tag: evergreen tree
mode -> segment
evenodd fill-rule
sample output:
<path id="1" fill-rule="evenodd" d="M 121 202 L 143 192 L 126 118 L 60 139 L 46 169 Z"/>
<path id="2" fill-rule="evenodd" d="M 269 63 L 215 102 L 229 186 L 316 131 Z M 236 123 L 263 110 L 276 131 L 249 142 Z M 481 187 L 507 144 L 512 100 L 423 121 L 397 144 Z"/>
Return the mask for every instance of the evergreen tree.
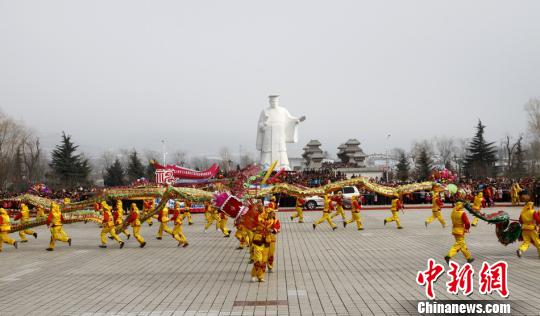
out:
<path id="1" fill-rule="evenodd" d="M 525 152 L 522 147 L 522 138 L 519 138 L 516 145 L 516 149 L 513 165 L 512 175 L 516 178 L 518 179 L 524 177 L 526 174 L 525 162 L 524 161 Z"/>
<path id="2" fill-rule="evenodd" d="M 13 163 L 12 176 L 12 187 L 11 189 L 16 192 L 21 192 L 25 190 L 25 182 L 24 175 L 23 158 L 21 148 L 21 146 L 19 146 L 16 151 Z"/>
<path id="3" fill-rule="evenodd" d="M 432 169 L 432 161 L 430 157 L 429 156 L 427 148 L 423 147 L 422 146 L 419 150 L 418 155 L 416 161 L 416 176 L 418 181 L 424 181 L 428 180 L 431 175 Z"/>
<path id="4" fill-rule="evenodd" d="M 75 154 L 78 147 L 71 140 L 71 136 L 66 135 L 63 131 L 62 136 L 62 140 L 60 144 L 56 146 L 52 153 L 52 160 L 50 164 L 53 174 L 58 180 L 60 185 L 67 187 L 71 187 L 79 185 L 83 185 L 88 183 L 87 179 L 91 169 L 89 165 L 88 160 L 79 154 Z"/>
<path id="5" fill-rule="evenodd" d="M 146 170 L 138 156 L 137 152 L 134 150 L 129 156 L 129 160 L 127 170 L 127 175 L 128 181 L 132 182 L 143 177 L 145 177 L 145 174 Z"/>
<path id="6" fill-rule="evenodd" d="M 464 165 L 465 173 L 470 177 L 476 178 L 490 176 L 494 175 L 495 171 L 496 153 L 496 149 L 493 142 L 487 143 L 484 137 L 484 131 L 486 126 L 479 120 L 476 130 L 476 134 L 467 148 L 467 155 L 465 158 Z"/>
<path id="7" fill-rule="evenodd" d="M 409 177 L 409 173 L 410 167 L 409 161 L 405 153 L 406 152 L 401 151 L 399 154 L 399 161 L 397 165 L 396 164 L 397 172 L 397 178 L 401 181 L 407 181 Z"/>
<path id="8" fill-rule="evenodd" d="M 156 170 L 152 162 L 156 160 L 152 159 L 151 159 L 146 167 L 145 176 L 149 181 L 154 181 L 155 183 L 155 172 Z"/>
<path id="9" fill-rule="evenodd" d="M 104 182 L 105 186 L 120 186 L 125 185 L 125 175 L 124 170 L 118 158 L 117 158 L 114 163 L 110 166 L 106 168 L 106 171 L 104 177 Z"/>

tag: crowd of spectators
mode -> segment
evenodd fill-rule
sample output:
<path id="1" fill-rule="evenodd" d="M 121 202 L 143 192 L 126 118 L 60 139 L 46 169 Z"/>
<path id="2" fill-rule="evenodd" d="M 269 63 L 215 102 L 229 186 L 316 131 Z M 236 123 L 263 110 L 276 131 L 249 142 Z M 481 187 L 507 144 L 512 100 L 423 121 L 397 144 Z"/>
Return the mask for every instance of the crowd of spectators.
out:
<path id="1" fill-rule="evenodd" d="M 345 174 L 328 168 L 323 168 L 321 169 L 308 169 L 298 172 L 289 172 L 282 176 L 281 181 L 287 183 L 293 183 L 297 185 L 301 185 L 307 187 L 315 187 L 327 184 L 329 183 L 346 179 Z"/>
<path id="2" fill-rule="evenodd" d="M 99 189 L 94 187 L 90 188 L 85 188 L 81 187 L 74 189 L 67 189 L 53 190 L 49 188 L 42 185 L 34 186 L 29 189 L 27 193 L 35 195 L 46 198 L 53 199 L 62 200 L 66 198 L 73 202 L 75 202 L 87 199 L 96 193 Z M 0 199 L 6 199 L 20 195 L 22 193 L 18 193 L 10 191 L 0 191 Z"/>

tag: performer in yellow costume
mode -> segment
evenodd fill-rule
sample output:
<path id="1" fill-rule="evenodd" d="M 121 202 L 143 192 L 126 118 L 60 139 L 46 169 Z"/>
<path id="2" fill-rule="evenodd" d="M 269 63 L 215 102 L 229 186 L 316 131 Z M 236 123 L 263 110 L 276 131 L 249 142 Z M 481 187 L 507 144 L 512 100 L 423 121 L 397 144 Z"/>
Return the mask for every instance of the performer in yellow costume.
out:
<path id="1" fill-rule="evenodd" d="M 163 235 L 163 231 L 173 236 L 173 234 L 172 230 L 168 227 L 169 217 L 169 208 L 165 207 L 159 212 L 158 217 L 158 221 L 160 222 L 160 226 L 158 231 L 157 234 L 156 239 L 161 240 Z"/>
<path id="2" fill-rule="evenodd" d="M 295 218 L 299 218 L 299 223 L 303 223 L 304 221 L 303 213 L 303 209 L 305 202 L 305 201 L 303 198 L 299 197 L 297 197 L 295 207 L 296 213 L 291 216 L 291 220 L 294 220 Z"/>
<path id="3" fill-rule="evenodd" d="M 331 216 L 332 220 L 333 219 L 340 214 L 341 218 L 342 216 L 344 228 L 346 225 L 346 217 L 344 212 L 343 203 L 343 195 L 342 191 L 338 191 L 337 195 L 333 198 L 334 201 L 336 206 L 336 210 Z"/>
<path id="4" fill-rule="evenodd" d="M 385 219 L 384 220 L 384 225 L 391 222 L 396 222 L 398 230 L 403 228 L 400 223 L 400 220 L 398 214 L 399 210 L 403 208 L 403 204 L 402 204 L 400 199 L 396 196 L 394 196 L 391 202 L 391 208 L 392 216 Z"/>
<path id="5" fill-rule="evenodd" d="M 189 245 L 187 239 L 183 233 L 182 228 L 182 223 L 183 225 L 181 210 L 179 202 L 175 202 L 174 211 L 174 213 L 172 219 L 174 226 L 172 233 L 173 233 L 173 237 L 178 241 L 178 246 L 181 246 L 186 247 Z"/>
<path id="6" fill-rule="evenodd" d="M 470 227 L 470 223 L 466 214 L 463 208 L 463 202 L 457 202 L 454 207 L 451 214 L 452 226 L 453 224 L 452 233 L 455 239 L 455 242 L 445 257 L 445 260 L 448 264 L 451 258 L 453 258 L 460 250 L 469 264 L 474 261 L 467 247 L 465 240 L 465 234 L 469 232 Z"/>
<path id="7" fill-rule="evenodd" d="M 211 223 L 213 222 L 213 216 L 212 212 L 213 212 L 211 203 L 209 201 L 205 201 L 203 205 L 204 205 L 204 215 L 206 220 L 205 229 L 205 230 L 212 224 L 208 225 L 206 224 Z"/>
<path id="8" fill-rule="evenodd" d="M 52 201 L 51 205 L 51 209 L 49 215 L 47 219 L 47 225 L 50 229 L 51 235 L 49 247 L 45 250 L 49 251 L 53 251 L 55 246 L 55 241 L 67 242 L 70 247 L 71 245 L 71 239 L 63 229 L 63 217 L 60 208 L 58 204 Z"/>
<path id="9" fill-rule="evenodd" d="M 512 184 L 511 191 L 511 197 L 512 205 L 519 205 L 520 201 L 520 197 L 519 195 L 522 190 L 522 189 L 517 181 Z"/>
<path id="10" fill-rule="evenodd" d="M 103 220 L 102 218 L 102 229 L 100 235 L 101 239 L 101 243 L 100 248 L 107 248 L 107 234 L 110 234 L 112 238 L 118 242 L 120 246 L 120 250 L 124 246 L 124 242 L 122 241 L 116 233 L 114 219 L 111 208 L 104 200 L 102 203 Z"/>
<path id="11" fill-rule="evenodd" d="M 14 219 L 20 219 L 20 224 L 24 224 L 28 222 L 30 218 L 29 213 L 29 209 L 26 204 L 22 203 L 20 206 L 21 209 L 19 215 Z M 35 238 L 37 238 L 37 233 L 29 229 L 25 229 L 27 230 L 20 230 L 19 233 L 20 238 L 23 243 L 28 241 L 25 235 L 31 235 Z"/>
<path id="12" fill-rule="evenodd" d="M 146 244 L 145 240 L 144 239 L 140 234 L 141 224 L 140 217 L 140 213 L 136 203 L 132 203 L 130 207 L 130 214 L 127 220 L 128 223 L 132 226 L 134 238 L 139 242 L 140 246 L 140 248 L 144 248 Z"/>
<path id="13" fill-rule="evenodd" d="M 122 226 L 123 224 L 123 217 L 124 213 L 122 201 L 117 199 L 116 203 L 116 207 L 114 215 L 113 213 L 114 218 L 114 222 L 115 226 Z M 118 234 L 122 233 L 126 236 L 129 241 L 130 237 L 130 234 L 125 227 L 122 230 L 118 232 Z"/>
<path id="14" fill-rule="evenodd" d="M 250 244 L 249 243 L 250 249 L 250 259 L 249 263 L 252 264 L 255 262 L 255 246 L 256 246 L 254 242 L 255 234 L 256 227 L 249 230 L 247 230 L 249 240 Z M 259 200 L 257 202 L 256 200 L 254 207 L 258 214 L 257 218 L 260 219 L 262 214 L 265 220 L 266 218 L 266 214 L 267 214 L 265 210 L 263 201 Z"/>
<path id="15" fill-rule="evenodd" d="M 205 225 L 205 232 L 215 221 L 216 229 L 216 230 L 220 228 L 220 218 L 218 212 L 218 211 L 211 203 L 207 203 L 206 207 L 206 211 L 205 214 L 207 222 Z"/>
<path id="16" fill-rule="evenodd" d="M 239 242 L 239 246 L 235 249 L 239 250 L 243 249 L 250 244 L 248 231 L 246 227 L 242 224 L 239 224 L 235 225 L 236 229 L 235 236 L 238 240 Z"/>
<path id="17" fill-rule="evenodd" d="M 326 220 L 334 231 L 337 227 L 332 220 L 330 216 L 330 214 L 333 210 L 334 206 L 332 201 L 327 193 L 325 196 L 324 194 L 324 207 L 322 217 L 314 223 L 313 224 L 313 229 L 316 229 L 316 226 L 320 224 Z"/>
<path id="18" fill-rule="evenodd" d="M 228 228 L 227 227 L 228 219 L 228 215 L 223 212 L 219 212 L 218 219 L 219 217 L 219 228 L 222 232 L 225 238 L 226 237 L 230 237 L 230 232 Z"/>
<path id="19" fill-rule="evenodd" d="M 259 216 L 257 225 L 254 230 L 252 246 L 253 252 L 252 256 L 253 262 L 253 266 L 251 274 L 252 278 L 252 282 L 264 282 L 265 273 L 267 264 L 269 250 L 270 244 L 270 238 L 269 234 L 272 227 L 273 221 L 267 221 L 268 212 L 262 212 Z"/>
<path id="20" fill-rule="evenodd" d="M 540 239 L 538 233 L 538 228 L 540 224 L 540 214 L 534 210 L 534 206 L 533 202 L 527 202 L 524 208 L 522 209 L 519 220 L 522 226 L 522 234 L 523 242 L 517 251 L 517 256 L 521 257 L 524 252 L 528 249 L 531 242 L 537 249 L 538 256 L 540 257 Z"/>
<path id="21" fill-rule="evenodd" d="M 143 205 L 143 214 L 146 214 L 152 212 L 155 208 L 155 203 L 154 199 L 147 199 L 149 200 L 144 200 Z M 146 223 L 150 226 L 154 225 L 153 224 L 153 217 L 149 217 L 146 221 Z"/>
<path id="22" fill-rule="evenodd" d="M 351 219 L 344 222 L 345 226 L 353 222 L 356 222 L 358 230 L 363 230 L 363 227 L 360 216 L 361 204 L 359 200 L 358 196 L 353 195 L 352 198 L 351 207 L 351 211 L 352 217 Z"/>
<path id="23" fill-rule="evenodd" d="M 476 212 L 480 212 L 480 211 L 482 207 L 483 198 L 483 194 L 484 193 L 480 192 L 475 196 L 474 201 L 472 207 L 472 209 Z M 474 217 L 471 225 L 473 226 L 477 226 L 478 224 L 479 219 L 478 217 Z"/>
<path id="24" fill-rule="evenodd" d="M 446 223 L 443 218 L 441 212 L 441 211 L 443 204 L 442 200 L 440 197 L 439 193 L 435 191 L 431 191 L 432 199 L 432 215 L 425 220 L 425 225 L 426 227 L 432 222 L 436 219 L 440 222 L 443 228 L 447 227 L 446 226 Z"/>
<path id="25" fill-rule="evenodd" d="M 11 222 L 9 216 L 7 212 L 4 208 L 0 208 L 0 253 L 2 250 L 2 246 L 4 243 L 12 245 L 17 249 L 18 247 L 18 243 L 8 235 L 11 229 Z"/>
<path id="26" fill-rule="evenodd" d="M 278 208 L 275 196 L 272 196 L 270 199 L 270 201 L 267 207 L 267 208 L 272 209 L 276 211 L 278 210 Z"/>
<path id="27" fill-rule="evenodd" d="M 279 219 L 276 219 L 276 211 L 270 211 L 267 215 L 267 224 L 270 228 L 267 235 L 268 253 L 267 267 L 269 272 L 273 271 L 276 246 L 276 242 L 277 240 L 276 235 L 280 232 L 281 226 Z"/>
<path id="28" fill-rule="evenodd" d="M 192 216 L 190 212 L 192 205 L 191 201 L 187 200 L 184 203 L 184 209 L 181 215 L 183 217 L 180 219 L 185 220 L 187 217 L 188 223 L 188 225 L 193 225 Z"/>
<path id="29" fill-rule="evenodd" d="M 38 206 L 36 208 L 36 220 L 42 220 L 46 218 L 47 217 L 43 208 L 44 207 Z"/>

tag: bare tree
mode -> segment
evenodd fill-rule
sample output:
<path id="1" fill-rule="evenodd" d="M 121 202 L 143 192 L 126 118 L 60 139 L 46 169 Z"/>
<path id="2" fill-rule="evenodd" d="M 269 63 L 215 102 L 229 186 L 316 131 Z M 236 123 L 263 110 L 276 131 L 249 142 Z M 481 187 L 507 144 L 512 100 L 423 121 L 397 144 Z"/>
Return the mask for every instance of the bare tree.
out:
<path id="1" fill-rule="evenodd" d="M 432 142 L 431 142 L 427 140 L 423 140 L 421 141 L 417 141 L 413 143 L 410 153 L 410 155 L 412 159 L 415 164 L 421 152 L 425 150 L 429 157 L 434 157 L 435 153 Z"/>
<path id="2" fill-rule="evenodd" d="M 188 157 L 187 152 L 180 150 L 176 150 L 173 155 L 173 159 L 174 163 L 178 165 L 183 166 L 187 163 L 188 159 Z"/>
<path id="3" fill-rule="evenodd" d="M 436 137 L 434 140 L 435 147 L 440 158 L 440 161 L 446 168 L 451 169 L 451 164 L 456 147 L 454 138 L 444 137 Z"/>
<path id="4" fill-rule="evenodd" d="M 504 155 L 504 159 L 506 163 L 506 176 L 511 177 L 515 166 L 514 166 L 516 158 L 516 150 L 517 146 L 522 142 L 523 136 L 519 136 L 518 140 L 512 143 L 511 141 L 511 137 L 507 135 L 505 140 L 503 141 Z"/>
<path id="5" fill-rule="evenodd" d="M 233 161 L 232 161 L 229 149 L 227 148 L 229 147 L 222 147 L 219 152 L 219 155 L 221 159 L 220 167 L 223 171 L 228 172 L 231 170 L 231 165 Z"/>
<path id="6" fill-rule="evenodd" d="M 0 189 L 5 190 L 16 182 L 19 189 L 23 189 L 27 184 L 43 180 L 45 172 L 44 156 L 39 145 L 39 139 L 35 136 L 33 131 L 21 123 L 17 122 L 10 118 L 0 111 Z"/>
<path id="7" fill-rule="evenodd" d="M 255 162 L 251 154 L 252 153 L 244 153 L 240 158 L 240 166 L 243 168 L 249 165 L 251 165 Z"/>
<path id="8" fill-rule="evenodd" d="M 532 98 L 525 104 L 524 108 L 527 115 L 528 121 L 528 131 L 527 138 L 529 142 L 529 149 L 527 152 L 528 158 L 531 162 L 530 167 L 532 173 L 538 174 L 537 166 L 540 159 L 540 99 L 536 98 Z"/>
<path id="9" fill-rule="evenodd" d="M 210 161 L 205 157 L 200 157 L 194 156 L 196 157 L 192 157 L 190 163 L 192 168 L 196 169 L 197 170 L 204 170 L 210 167 Z"/>

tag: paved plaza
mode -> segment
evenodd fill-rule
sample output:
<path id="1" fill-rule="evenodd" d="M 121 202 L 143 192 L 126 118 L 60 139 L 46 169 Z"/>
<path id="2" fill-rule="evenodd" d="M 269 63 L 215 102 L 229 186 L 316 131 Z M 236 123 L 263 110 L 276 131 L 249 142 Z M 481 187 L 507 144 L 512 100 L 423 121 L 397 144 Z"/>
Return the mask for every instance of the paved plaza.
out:
<path id="1" fill-rule="evenodd" d="M 416 315 L 416 300 L 425 299 L 424 288 L 415 283 L 416 272 L 426 269 L 427 258 L 434 257 L 440 264 L 453 241 L 449 228 L 443 229 L 437 221 L 425 229 L 424 220 L 431 212 L 427 210 L 406 210 L 401 216 L 404 230 L 397 230 L 393 224 L 383 225 L 383 219 L 389 215 L 389 211 L 367 210 L 361 213 L 366 230 L 359 232 L 353 224 L 344 229 L 341 222 L 335 232 L 323 223 L 314 231 L 311 224 L 322 212 L 306 212 L 306 224 L 293 223 L 289 220 L 290 212 L 281 212 L 282 230 L 278 239 L 276 268 L 274 273 L 268 275 L 265 283 L 251 283 L 248 251 L 236 250 L 238 243 L 234 237 L 226 238 L 213 229 L 203 232 L 203 215 L 194 215 L 195 225 L 183 228 L 191 244 L 186 248 L 178 248 L 175 240 L 166 237 L 160 242 L 153 237 L 158 227 L 144 225 L 142 233 L 149 244 L 142 250 L 132 238 L 122 250 L 113 240 L 107 249 L 99 249 L 99 228 L 93 223 L 65 225 L 65 229 L 73 239 L 72 248 L 60 243 L 55 252 L 46 252 L 50 232 L 43 227 L 38 228 L 39 238 L 21 245 L 17 251 L 7 244 L 0 256 L 0 315 L 385 315 Z M 530 249 L 521 260 L 515 256 L 516 244 L 505 247 L 497 242 L 494 226 L 481 222 L 468 237 L 468 245 L 477 261 L 472 264 L 478 273 L 483 260 L 493 263 L 500 259 L 509 262 L 509 283 L 512 314 L 538 315 L 540 310 L 540 264 L 535 249 Z M 498 294 L 483 296 L 476 291 L 469 297 L 447 295 L 445 288 L 446 277 L 442 277 L 435 286 L 436 299 L 465 299 L 500 300 Z M 514 218 L 518 218 L 519 208 L 506 208 Z M 450 209 L 444 209 L 444 217 L 449 221 Z M 464 263 L 459 253 L 456 261 Z"/>

